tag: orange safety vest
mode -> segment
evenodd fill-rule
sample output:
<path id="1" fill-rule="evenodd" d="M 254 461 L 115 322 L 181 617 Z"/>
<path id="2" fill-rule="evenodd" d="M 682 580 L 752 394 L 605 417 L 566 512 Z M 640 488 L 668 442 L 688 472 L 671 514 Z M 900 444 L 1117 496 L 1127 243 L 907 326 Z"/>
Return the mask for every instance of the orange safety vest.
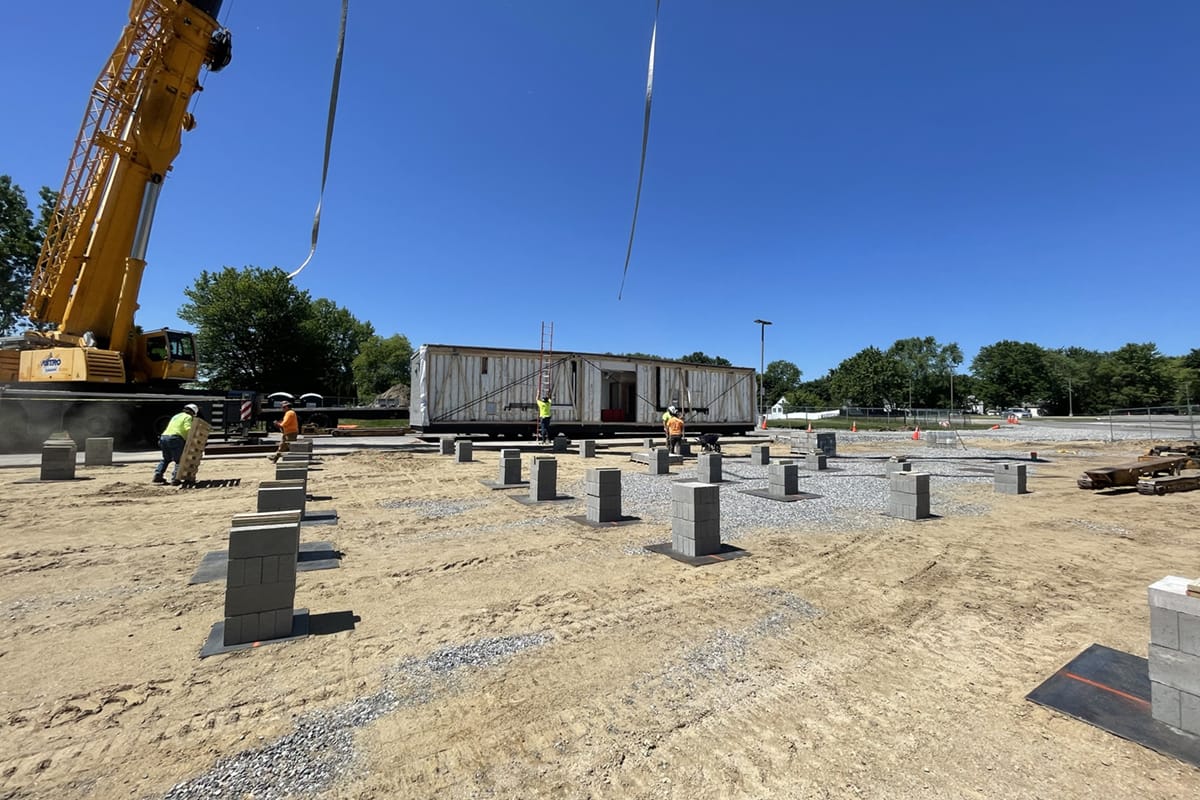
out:
<path id="1" fill-rule="evenodd" d="M 672 436 L 677 436 L 682 435 L 684 427 L 684 423 L 681 418 L 673 416 L 667 423 L 668 434 Z"/>
<path id="2" fill-rule="evenodd" d="M 284 414 L 280 424 L 281 431 L 285 434 L 299 434 L 298 418 L 294 410 L 288 409 Z"/>

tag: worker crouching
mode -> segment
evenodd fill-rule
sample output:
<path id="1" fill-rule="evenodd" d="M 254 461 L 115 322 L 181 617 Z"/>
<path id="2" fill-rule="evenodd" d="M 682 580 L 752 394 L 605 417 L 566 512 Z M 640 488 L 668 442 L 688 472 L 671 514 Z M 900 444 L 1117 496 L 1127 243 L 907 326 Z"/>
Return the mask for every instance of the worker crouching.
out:
<path id="1" fill-rule="evenodd" d="M 188 403 L 182 411 L 173 416 L 158 439 L 162 457 L 154 472 L 153 483 L 162 484 L 167 482 L 164 476 L 168 464 L 174 463 L 171 481 L 171 485 L 179 485 L 178 475 L 179 465 L 194 418 L 199 412 L 198 406 Z"/>

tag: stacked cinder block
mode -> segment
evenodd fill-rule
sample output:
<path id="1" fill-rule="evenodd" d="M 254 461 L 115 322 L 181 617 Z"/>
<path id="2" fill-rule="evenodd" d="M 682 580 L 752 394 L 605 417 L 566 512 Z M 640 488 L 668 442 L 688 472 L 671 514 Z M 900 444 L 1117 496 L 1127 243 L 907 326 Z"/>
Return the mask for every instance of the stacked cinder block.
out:
<path id="1" fill-rule="evenodd" d="M 1150 586 L 1148 591 L 1150 610 L 1151 636 L 1149 650 L 1149 676 L 1151 683 L 1151 711 L 1154 719 L 1194 735 L 1200 735 L 1200 597 L 1187 595 L 1189 579 L 1175 576 L 1168 576 Z"/>
<path id="2" fill-rule="evenodd" d="M 828 457 L 836 457 L 836 434 L 831 432 L 816 433 L 816 449 L 822 452 Z"/>
<path id="3" fill-rule="evenodd" d="M 302 512 L 293 510 L 294 511 L 264 512 L 251 512 L 236 514 L 232 517 L 231 527 L 235 528 L 242 527 L 255 527 L 264 525 L 285 524 L 300 524 L 302 517 Z"/>
<path id="4" fill-rule="evenodd" d="M 702 453 L 698 456 L 697 463 L 697 480 L 706 483 L 720 483 L 723 479 L 723 466 L 722 455 L 719 453 Z"/>
<path id="5" fill-rule="evenodd" d="M 1011 494 L 1027 494 L 1026 469 L 1026 464 L 997 464 L 994 469 L 994 488 L 996 493 Z"/>
<path id="6" fill-rule="evenodd" d="M 265 481 L 260 484 L 257 499 L 257 512 L 296 511 L 303 513 L 306 499 L 306 491 L 305 480 L 281 480 L 279 481 Z"/>
<path id="7" fill-rule="evenodd" d="M 520 450 L 513 448 L 500 449 L 499 473 L 497 483 L 504 485 L 517 484 L 521 482 L 521 465 Z"/>
<path id="8" fill-rule="evenodd" d="M 582 440 L 580 443 L 579 450 L 581 457 L 586 458 L 594 458 L 596 444 L 595 440 Z"/>
<path id="9" fill-rule="evenodd" d="M 472 441 L 468 439 L 460 440 L 455 443 L 455 463 L 470 463 L 473 459 L 473 446 Z"/>
<path id="10" fill-rule="evenodd" d="M 826 470 L 827 466 L 827 458 L 825 453 L 820 450 L 805 453 L 805 463 L 806 469 L 814 471 Z"/>
<path id="11" fill-rule="evenodd" d="M 296 565 L 299 548 L 299 526 L 298 522 L 231 528 L 229 535 L 229 556 L 225 606 L 224 645 L 233 645 L 284 637 L 291 634 L 296 582 Z"/>
<path id="12" fill-rule="evenodd" d="M 564 453 L 568 451 L 569 442 L 567 438 L 564 434 L 560 433 L 552 439 L 552 452 L 557 453 Z"/>
<path id="13" fill-rule="evenodd" d="M 665 448 L 651 448 L 648 464 L 648 474 L 657 475 L 668 474 L 669 470 L 669 451 Z"/>
<path id="14" fill-rule="evenodd" d="M 912 464 L 906 460 L 905 456 L 892 456 L 885 464 L 885 474 L 890 477 L 893 473 L 900 472 L 911 472 Z"/>
<path id="15" fill-rule="evenodd" d="M 928 445 L 937 446 L 953 446 L 957 445 L 957 434 L 953 431 L 946 431 L 930 430 L 925 433 L 924 439 Z"/>
<path id="16" fill-rule="evenodd" d="M 76 471 L 76 445 L 72 439 L 52 439 L 44 441 L 41 452 L 40 475 L 40 480 L 74 480 Z"/>
<path id="17" fill-rule="evenodd" d="M 618 521 L 621 517 L 621 470 L 616 468 L 591 468 L 586 471 L 585 485 L 586 519 L 592 523 Z"/>
<path id="18" fill-rule="evenodd" d="M 313 451 L 313 440 L 309 439 L 299 438 L 289 444 L 289 452 L 294 453 L 302 453 L 311 455 Z"/>
<path id="19" fill-rule="evenodd" d="M 720 520 L 719 485 L 696 482 L 676 482 L 671 486 L 672 498 L 671 518 L 672 524 L 672 549 L 685 556 L 694 557 L 717 553 L 720 548 Z"/>
<path id="20" fill-rule="evenodd" d="M 769 464 L 770 458 L 768 445 L 753 445 L 750 449 L 750 463 L 753 465 L 765 465 Z"/>
<path id="21" fill-rule="evenodd" d="M 557 497 L 557 460 L 551 457 L 535 456 L 530 460 L 530 499 L 535 502 L 553 500 Z"/>
<path id="22" fill-rule="evenodd" d="M 892 473 L 889 478 L 889 496 L 888 515 L 907 520 L 918 520 L 930 517 L 930 474 L 898 471 Z"/>
<path id="23" fill-rule="evenodd" d="M 276 464 L 275 471 L 275 481 L 285 481 L 298 480 L 303 482 L 307 492 L 307 483 L 308 469 L 306 464 L 299 464 L 296 462 L 281 462 Z"/>
<path id="24" fill-rule="evenodd" d="M 85 466 L 112 466 L 113 460 L 113 451 L 114 439 L 110 437 L 94 437 L 85 439 Z"/>
<path id="25" fill-rule="evenodd" d="M 452 436 L 442 436 L 439 441 L 439 448 L 440 455 L 453 455 L 455 452 L 455 438 Z"/>
<path id="26" fill-rule="evenodd" d="M 768 492 L 771 496 L 782 497 L 798 494 L 798 465 L 789 462 L 768 465 Z"/>

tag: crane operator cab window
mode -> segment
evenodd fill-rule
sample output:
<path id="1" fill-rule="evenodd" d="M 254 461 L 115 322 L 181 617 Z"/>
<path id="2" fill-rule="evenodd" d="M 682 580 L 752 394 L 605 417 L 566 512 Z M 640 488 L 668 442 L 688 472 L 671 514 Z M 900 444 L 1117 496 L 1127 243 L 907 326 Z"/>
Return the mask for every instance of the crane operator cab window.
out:
<path id="1" fill-rule="evenodd" d="M 170 355 L 167 344 L 167 338 L 164 336 L 156 336 L 146 339 L 147 356 L 151 361 L 158 362 L 167 360 Z"/>
<path id="2" fill-rule="evenodd" d="M 188 333 L 167 332 L 170 349 L 170 354 L 171 360 L 196 361 L 194 338 L 192 334 Z"/>

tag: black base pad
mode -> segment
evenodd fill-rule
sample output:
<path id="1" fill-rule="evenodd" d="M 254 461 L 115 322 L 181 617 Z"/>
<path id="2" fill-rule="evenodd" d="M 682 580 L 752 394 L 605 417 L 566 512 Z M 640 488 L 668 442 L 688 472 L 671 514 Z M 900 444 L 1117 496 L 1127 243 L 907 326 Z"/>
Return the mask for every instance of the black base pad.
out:
<path id="1" fill-rule="evenodd" d="M 1069 715 L 1156 751 L 1200 767 L 1200 738 L 1177 730 L 1153 718 L 1151 712 L 1151 693 L 1147 659 L 1093 644 L 1030 693 L 1026 699 Z"/>
<path id="2" fill-rule="evenodd" d="M 304 510 L 301 523 L 303 525 L 330 524 L 337 524 L 338 520 L 338 515 L 336 510 L 331 509 L 327 510 Z"/>
<path id="3" fill-rule="evenodd" d="M 593 522 L 587 519 L 587 515 L 568 515 L 566 519 L 585 526 L 595 528 L 604 528 L 625 526 L 638 523 L 642 521 L 640 517 L 623 515 L 617 520 L 601 522 Z"/>
<path id="4" fill-rule="evenodd" d="M 484 480 L 479 482 L 486 487 L 495 490 L 518 488 L 526 488 L 529 486 L 529 482 L 525 481 L 509 484 L 505 484 L 494 481 Z"/>
<path id="5" fill-rule="evenodd" d="M 703 556 L 691 557 L 674 551 L 671 542 L 644 546 L 648 551 L 665 555 L 673 559 L 692 566 L 702 566 L 724 562 L 740 557 L 750 555 L 749 551 L 722 542 L 718 553 Z"/>
<path id="6" fill-rule="evenodd" d="M 553 503 L 574 500 L 574 496 L 564 495 L 557 495 L 553 499 L 540 501 L 531 499 L 528 495 L 509 495 L 509 498 L 524 505 L 537 505 L 545 503 Z"/>
<path id="7" fill-rule="evenodd" d="M 307 637 L 309 633 L 310 621 L 308 609 L 295 609 L 293 613 L 293 626 L 290 636 L 256 642 L 231 645 L 224 645 L 223 640 L 225 623 L 223 619 L 214 624 L 207 639 L 200 652 L 200 658 L 226 653 L 255 648 L 260 646 L 295 640 Z"/>
<path id="8" fill-rule="evenodd" d="M 792 502 L 800 500 L 817 499 L 823 496 L 817 494 L 802 492 L 785 496 L 771 495 L 769 490 L 749 489 L 747 490 L 738 490 L 741 493 L 779 502 Z"/>

